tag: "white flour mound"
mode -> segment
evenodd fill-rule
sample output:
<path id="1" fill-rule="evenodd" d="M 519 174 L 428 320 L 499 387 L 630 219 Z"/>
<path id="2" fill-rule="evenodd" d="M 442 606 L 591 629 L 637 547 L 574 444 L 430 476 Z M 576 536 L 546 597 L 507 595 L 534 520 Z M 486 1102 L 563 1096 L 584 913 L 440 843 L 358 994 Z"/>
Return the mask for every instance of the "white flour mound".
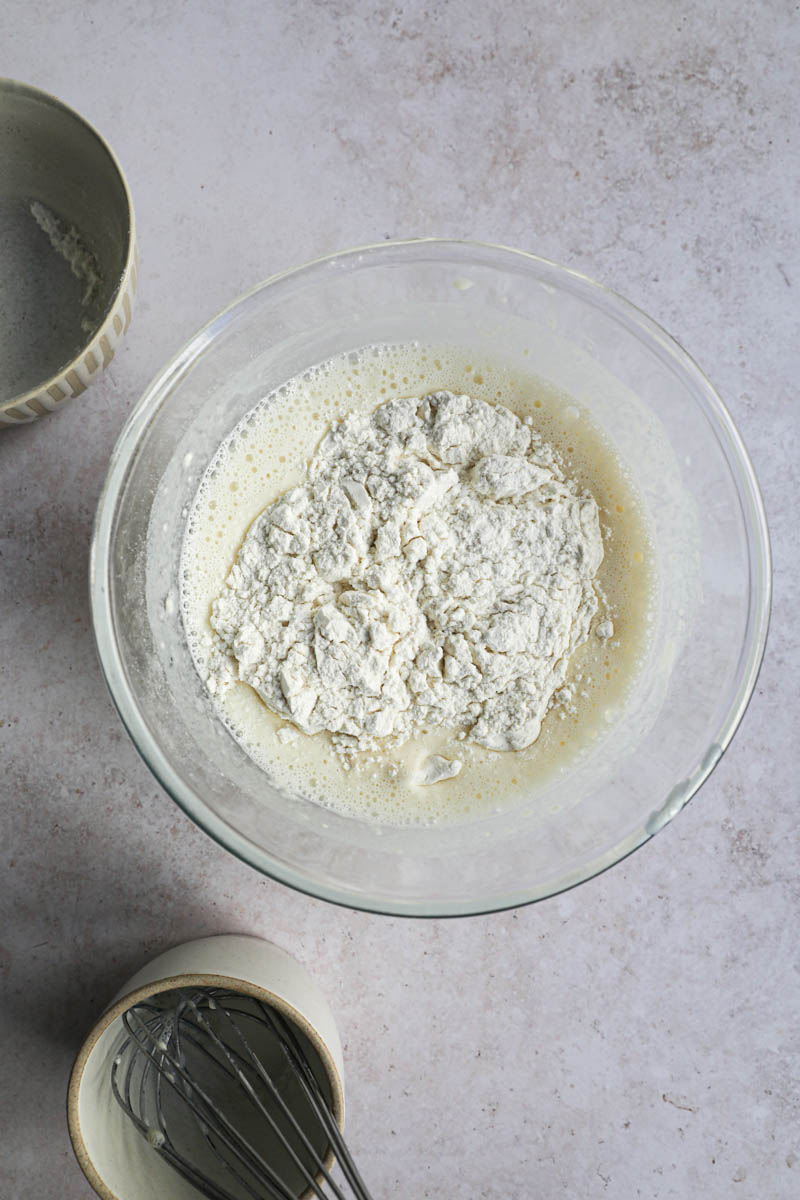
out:
<path id="1" fill-rule="evenodd" d="M 417 732 L 435 727 L 463 731 L 467 739 L 494 750 L 520 750 L 535 741 L 554 692 L 564 683 L 569 657 L 586 636 L 599 603 L 592 580 L 604 559 L 596 502 L 562 475 L 553 449 L 509 410 L 463 395 L 438 392 L 423 397 L 391 399 L 370 415 L 350 414 L 330 429 L 310 463 L 306 483 L 285 493 L 253 522 L 211 614 L 214 644 L 207 684 L 216 693 L 238 680 L 249 684 L 269 707 L 309 735 L 327 729 L 342 756 L 379 748 L 383 738 L 399 745 Z M 444 759 L 428 763 L 426 783 L 453 776 L 461 766 Z"/>

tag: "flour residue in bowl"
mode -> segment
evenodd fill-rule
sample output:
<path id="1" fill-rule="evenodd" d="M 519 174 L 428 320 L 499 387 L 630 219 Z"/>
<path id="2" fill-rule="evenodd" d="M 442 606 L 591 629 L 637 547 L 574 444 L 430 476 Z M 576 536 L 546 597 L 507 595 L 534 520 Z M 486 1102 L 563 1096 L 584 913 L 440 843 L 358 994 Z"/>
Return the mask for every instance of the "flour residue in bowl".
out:
<path id="1" fill-rule="evenodd" d="M 320 365 L 279 389 L 248 415 L 218 453 L 202 483 L 189 521 L 183 556 L 183 613 L 195 661 L 228 726 L 279 785 L 350 813 L 396 823 L 461 819 L 511 803 L 591 743 L 629 690 L 645 648 L 653 576 L 644 516 L 621 465 L 581 409 L 532 378 L 520 379 L 497 364 L 471 362 L 453 349 L 408 345 L 369 348 Z"/>
<path id="2" fill-rule="evenodd" d="M 6 307 L 0 325 L 0 400 L 8 400 L 34 387 L 64 367 L 82 348 L 103 319 L 103 280 L 96 257 L 83 234 L 38 200 L 0 199 L 0 262 L 4 268 L 0 285 L 0 306 Z"/>
<path id="3" fill-rule="evenodd" d="M 48 239 L 53 250 L 67 265 L 81 287 L 80 305 L 82 310 L 81 327 L 84 333 L 90 335 L 95 331 L 103 315 L 101 308 L 103 281 L 96 256 L 89 247 L 83 234 L 73 225 L 69 225 L 38 200 L 30 204 L 30 212 L 36 223 Z"/>

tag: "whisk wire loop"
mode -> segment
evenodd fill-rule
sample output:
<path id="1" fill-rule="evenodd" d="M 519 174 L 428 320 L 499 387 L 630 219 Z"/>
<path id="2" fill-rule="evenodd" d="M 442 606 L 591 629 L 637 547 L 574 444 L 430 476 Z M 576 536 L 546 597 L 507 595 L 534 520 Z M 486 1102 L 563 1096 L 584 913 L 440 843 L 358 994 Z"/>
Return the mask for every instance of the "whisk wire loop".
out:
<path id="1" fill-rule="evenodd" d="M 138 1130 L 168 1163 L 209 1200 L 297 1200 L 301 1190 L 321 1200 L 346 1200 L 345 1194 L 326 1168 L 324 1151 L 316 1147 L 309 1134 L 315 1128 L 331 1148 L 355 1200 L 370 1200 L 369 1192 L 357 1170 L 295 1029 L 282 1015 L 263 1002 L 218 988 L 179 993 L 172 1005 L 145 1001 L 131 1008 L 122 1017 L 127 1036 L 114 1060 L 111 1076 L 112 1094 Z M 263 1034 L 266 1029 L 298 1088 L 313 1121 L 310 1127 L 289 1103 L 241 1026 L 248 1025 Z M 241 1099 L 277 1140 L 287 1166 L 291 1163 L 300 1182 L 290 1185 L 284 1174 L 255 1147 L 242 1126 Z M 233 1122 L 208 1082 L 212 1076 L 229 1088 L 236 1084 L 238 1122 Z M 198 1165 L 198 1133 L 208 1162 L 216 1162 L 219 1170 Z M 181 1113 L 189 1114 L 196 1138 L 187 1142 L 187 1125 Z M 171 1094 L 178 1098 L 179 1110 L 168 1099 Z"/>
<path id="2" fill-rule="evenodd" d="M 219 1037 L 195 1002 L 188 1000 L 186 1008 L 191 1010 L 195 1022 L 185 1019 L 181 1024 L 186 1037 L 188 1029 L 199 1027 L 230 1065 L 232 1075 L 242 1084 L 248 1098 L 277 1134 L 281 1132 L 278 1123 L 259 1098 L 245 1073 L 244 1067 L 250 1067 L 263 1082 L 277 1106 L 313 1161 L 315 1157 L 315 1151 L 308 1137 L 248 1042 L 240 1026 L 235 1022 L 226 1008 L 216 1005 L 215 1009 L 231 1034 L 238 1040 L 245 1052 L 246 1057 L 239 1054 Z M 326 1200 L 325 1194 L 286 1137 L 284 1145 L 292 1160 L 301 1172 L 306 1183 L 321 1200 Z M 336 1200 L 346 1199 L 321 1162 L 318 1169 L 329 1185 Z M 194 1044 L 201 1050 L 207 1052 L 201 1041 L 194 1039 Z"/>
<path id="3" fill-rule="evenodd" d="M 136 1011 L 131 1011 L 122 1019 L 162 1080 L 166 1080 L 182 1099 L 195 1120 L 203 1137 L 225 1168 L 239 1180 L 256 1200 L 261 1200 L 262 1192 L 256 1190 L 226 1157 L 220 1154 L 214 1139 L 223 1144 L 234 1158 L 248 1170 L 267 1191 L 268 1200 L 296 1200 L 296 1194 L 220 1111 L 194 1077 L 187 1073 L 182 1054 L 171 1053 L 162 1029 L 161 1036 L 141 1022 Z M 156 1149 L 161 1151 L 169 1145 L 172 1157 L 180 1161 L 184 1174 L 191 1176 L 191 1182 L 205 1178 L 174 1146 L 171 1139 L 162 1143 L 156 1138 Z M 160 1135 L 167 1137 L 163 1117 L 163 1106 L 157 1093 L 156 1114 Z M 173 1027 L 170 1032 L 175 1042 L 182 1012 L 176 1011 Z M 237 1200 L 230 1193 L 219 1187 L 222 1200 Z"/>

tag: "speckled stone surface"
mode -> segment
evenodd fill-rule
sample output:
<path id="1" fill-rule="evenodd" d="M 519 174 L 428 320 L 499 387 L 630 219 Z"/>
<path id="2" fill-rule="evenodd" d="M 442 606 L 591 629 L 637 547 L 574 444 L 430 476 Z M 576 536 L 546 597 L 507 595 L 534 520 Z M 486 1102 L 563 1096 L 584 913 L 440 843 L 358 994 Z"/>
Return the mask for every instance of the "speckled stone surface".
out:
<path id="1" fill-rule="evenodd" d="M 0 1196 L 88 1200 L 90 1192 L 71 1156 L 63 1112 L 68 1068 L 88 1023 L 131 971 L 167 944 L 213 931 L 247 931 L 270 937 L 308 964 L 329 996 L 346 1042 L 350 1139 L 377 1198 L 678 1198 L 784 1200 L 800 1195 L 798 914 L 800 910 L 797 603 L 798 375 L 798 6 L 786 0 L 747 3 L 458 3 L 188 4 L 7 1 L 0 9 L 0 71 L 51 90 L 86 114 L 110 138 L 132 181 L 142 252 L 140 300 L 130 334 L 103 380 L 63 413 L 0 437 L 2 620 L 0 624 L 0 969 L 1 975 Z M 111 448 L 126 415 L 157 368 L 217 309 L 267 275 L 333 249 L 392 236 L 435 234 L 480 237 L 534 250 L 607 282 L 650 312 L 694 354 L 724 395 L 750 449 L 765 495 L 776 557 L 773 628 L 756 695 L 728 754 L 681 818 L 627 862 L 574 892 L 532 908 L 468 921 L 415 923 L 336 910 L 262 879 L 199 833 L 156 786 L 116 718 L 95 659 L 86 598 L 90 525 Z"/>

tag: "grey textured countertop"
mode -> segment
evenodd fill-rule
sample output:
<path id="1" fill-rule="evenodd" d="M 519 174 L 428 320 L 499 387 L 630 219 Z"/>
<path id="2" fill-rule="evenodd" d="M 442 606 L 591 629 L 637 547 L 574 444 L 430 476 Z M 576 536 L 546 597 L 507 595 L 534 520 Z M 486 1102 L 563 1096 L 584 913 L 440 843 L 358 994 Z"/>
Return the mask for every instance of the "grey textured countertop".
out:
<path id="1" fill-rule="evenodd" d="M 800 1196 L 798 993 L 798 570 L 797 547 L 798 427 L 798 7 L 795 3 L 544 3 L 264 4 L 6 2 L 0 12 L 0 72 L 48 88 L 87 115 L 111 141 L 131 179 L 141 238 L 140 298 L 128 339 L 102 381 L 58 415 L 0 436 L 2 622 L 0 626 L 0 976 L 3 985 L 0 1196 L 86 1200 L 91 1193 L 70 1153 L 63 1111 L 68 1068 L 88 1024 L 130 972 L 164 946 L 208 932 L 247 931 L 273 939 L 308 965 L 330 998 L 346 1044 L 350 1140 L 377 1197 L 518 1198 L 681 1197 L 777 1199 Z M 111 449 L 125 417 L 155 370 L 216 310 L 269 274 L 350 244 L 419 234 L 477 237 L 534 250 L 608 283 L 652 314 L 692 352 L 721 391 L 749 447 L 765 496 L 776 558 L 773 627 L 757 691 L 729 753 L 682 816 L 627 862 L 573 892 L 531 908 L 473 920 L 417 923 L 339 911 L 258 877 L 195 829 L 149 776 L 110 705 L 95 657 L 86 599 L 90 525 Z"/>

